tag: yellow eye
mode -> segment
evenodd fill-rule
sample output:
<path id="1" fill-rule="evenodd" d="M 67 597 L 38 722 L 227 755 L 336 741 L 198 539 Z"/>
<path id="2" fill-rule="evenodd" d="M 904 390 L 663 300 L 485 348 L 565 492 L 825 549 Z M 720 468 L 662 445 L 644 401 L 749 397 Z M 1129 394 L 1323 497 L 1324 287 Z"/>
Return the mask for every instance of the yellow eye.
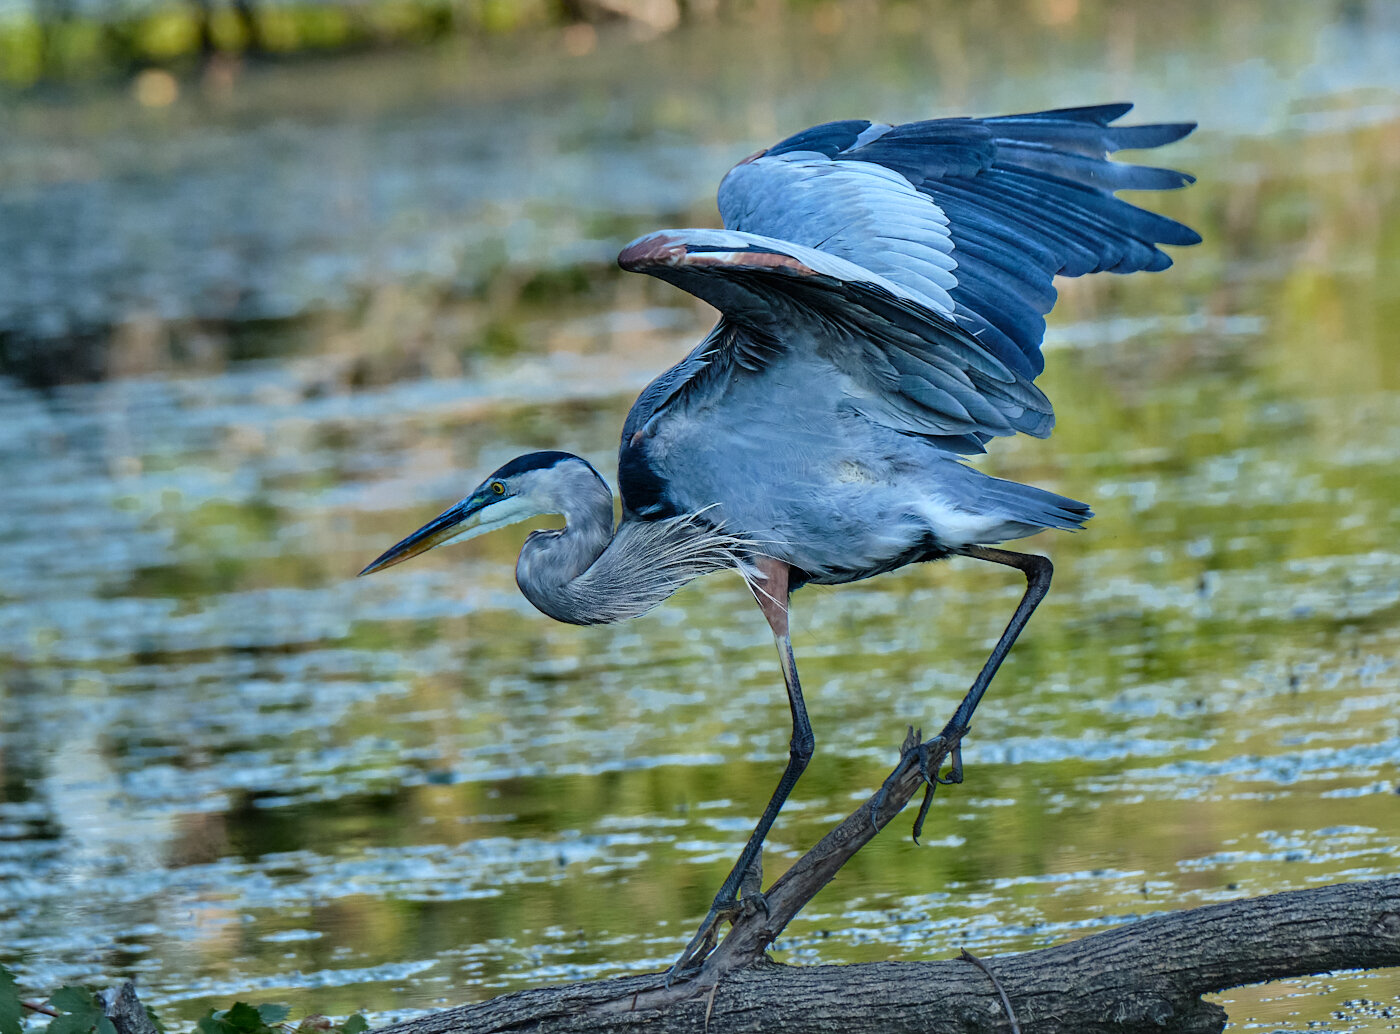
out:
<path id="1" fill-rule="evenodd" d="M 496 481 L 491 484 L 491 491 L 498 495 L 503 495 L 505 492 L 505 487 L 502 482 Z"/>

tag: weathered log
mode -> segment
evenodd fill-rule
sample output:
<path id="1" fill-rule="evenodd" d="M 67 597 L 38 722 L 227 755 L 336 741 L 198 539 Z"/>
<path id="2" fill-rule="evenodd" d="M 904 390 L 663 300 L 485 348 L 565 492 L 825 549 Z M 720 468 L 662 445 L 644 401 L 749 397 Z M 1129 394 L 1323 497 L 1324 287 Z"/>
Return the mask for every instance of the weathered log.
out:
<path id="1" fill-rule="evenodd" d="M 1189 1034 L 1221 1031 L 1225 1010 L 1199 996 L 1245 984 L 1341 969 L 1364 969 L 1400 965 L 1400 878 L 1387 878 L 1238 900 L 1157 916 L 1044 950 L 983 960 L 1004 988 L 1024 1034 L 1121 1034 L 1132 1031 Z M 1011 1031 L 1000 996 L 986 973 L 962 960 L 793 967 L 760 960 L 708 984 L 697 978 L 666 988 L 660 973 L 521 992 L 423 1017 L 385 1029 L 381 1034 L 484 1034 L 488 1032 L 662 1032 L 718 1034 L 737 1031 L 961 1034 Z"/>
<path id="2" fill-rule="evenodd" d="M 1068 944 L 993 960 L 959 960 L 802 967 L 777 966 L 762 953 L 809 900 L 920 791 L 925 790 L 969 730 L 956 725 L 956 714 L 938 737 L 926 743 L 910 728 L 896 765 L 881 788 L 801 858 L 763 894 L 763 908 L 751 907 L 738 916 L 723 941 L 668 984 L 663 973 L 520 992 L 388 1027 L 382 1034 L 484 1034 L 497 1031 L 566 1032 L 693 1032 L 770 1031 L 789 1034 L 812 1031 L 967 1034 L 1015 1030 L 1005 1008 L 1008 1000 L 1024 1034 L 1123 1034 L 1132 1030 L 1192 1034 L 1221 1031 L 1226 1017 L 1220 1006 L 1202 1001 L 1200 995 L 1250 983 L 1340 969 L 1400 965 L 1400 878 L 1283 893 L 1162 915 Z M 928 805 L 927 795 L 914 826 L 917 838 Z"/>

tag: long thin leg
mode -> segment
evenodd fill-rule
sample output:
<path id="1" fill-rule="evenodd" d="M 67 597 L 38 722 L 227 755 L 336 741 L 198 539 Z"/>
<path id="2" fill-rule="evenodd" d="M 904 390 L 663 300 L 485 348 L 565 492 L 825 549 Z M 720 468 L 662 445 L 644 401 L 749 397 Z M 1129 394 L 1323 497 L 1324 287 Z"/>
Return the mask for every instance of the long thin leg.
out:
<path id="1" fill-rule="evenodd" d="M 961 751 L 961 738 L 966 732 L 974 712 L 999 668 L 1033 612 L 1048 592 L 1054 568 L 1048 558 L 973 544 L 961 550 L 962 555 L 1016 568 L 1027 578 L 1027 588 L 1010 621 L 969 690 L 941 734 L 943 741 L 953 737 L 955 745 L 951 753 L 951 765 L 947 777 L 928 770 L 928 749 L 923 743 L 916 743 L 909 747 L 905 757 L 878 793 L 871 817 L 874 823 L 886 789 L 905 769 L 906 763 L 917 761 L 929 786 L 914 825 L 913 838 L 918 841 L 934 788 L 939 783 L 960 783 L 963 778 Z"/>
<path id="2" fill-rule="evenodd" d="M 792 717 L 792 730 L 788 763 L 775 790 L 733 868 L 719 888 L 707 917 L 668 974 L 668 981 L 692 962 L 703 958 L 716 936 L 716 928 L 721 919 L 735 907 L 739 892 L 760 858 L 763 843 L 780 810 L 809 762 L 814 750 L 815 742 L 798 678 L 789 632 L 788 615 L 790 569 L 786 563 L 766 558 L 757 563 L 765 581 L 754 589 L 755 596 L 773 632 L 777 646 Z M 749 894 L 760 902 L 762 896 Z"/>
<path id="3" fill-rule="evenodd" d="M 1033 612 L 1048 592 L 1054 568 L 1048 558 L 1033 554 L 1024 554 L 975 544 L 962 550 L 963 555 L 1015 568 L 1023 572 L 1027 580 L 1027 589 L 1007 626 L 945 730 L 954 731 L 966 729 L 987 688 Z M 961 760 L 960 749 L 954 749 L 953 768 L 950 778 L 954 781 L 961 781 Z"/>

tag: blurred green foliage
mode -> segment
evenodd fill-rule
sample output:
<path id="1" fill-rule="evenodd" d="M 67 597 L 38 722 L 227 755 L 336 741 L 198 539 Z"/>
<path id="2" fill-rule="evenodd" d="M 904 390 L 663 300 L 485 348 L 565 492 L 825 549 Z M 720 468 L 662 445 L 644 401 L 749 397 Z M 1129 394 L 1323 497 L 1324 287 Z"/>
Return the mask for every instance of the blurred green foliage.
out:
<path id="1" fill-rule="evenodd" d="M 263 3 L 256 0 L 126 3 L 81 12 L 62 0 L 36 0 L 0 15 L 0 85 L 26 87 L 42 81 L 80 81 L 154 66 L 188 70 L 217 56 L 280 56 L 427 44 L 452 36 L 495 38 L 522 32 L 605 22 L 624 23 L 644 36 L 671 29 L 686 18 L 755 7 L 753 0 L 694 3 L 590 3 L 577 0 L 374 0 L 368 3 L 314 2 Z M 792 0 L 789 6 L 804 11 L 820 5 Z"/>
<path id="2" fill-rule="evenodd" d="M 106 1015 L 102 1004 L 91 990 L 66 985 L 51 995 L 48 1005 L 60 1014 L 53 1018 L 46 1028 L 47 1034 L 116 1034 L 116 1028 Z"/>
<path id="3" fill-rule="evenodd" d="M 6 967 L 0 965 L 0 1034 L 22 1034 L 22 1011 L 27 1008 L 53 1014 L 44 1034 L 118 1034 L 98 995 L 89 988 L 64 986 L 50 996 L 45 1007 L 21 1000 L 14 976 Z M 354 1014 L 341 1023 L 334 1023 L 324 1016 L 311 1014 L 294 1026 L 286 1021 L 291 1008 L 280 1004 L 262 1004 L 255 1007 L 242 1002 L 237 1002 L 226 1010 L 210 1010 L 196 1022 L 196 1030 L 202 1034 L 364 1034 L 369 1025 L 363 1014 Z M 167 1029 L 148 1007 L 145 1012 L 158 1032 Z"/>
<path id="4" fill-rule="evenodd" d="M 0 1034 L 20 1034 L 22 1009 L 18 996 L 13 975 L 4 967 L 0 965 Z"/>
<path id="5" fill-rule="evenodd" d="M 187 69 L 215 55 L 285 55 L 427 43 L 454 34 L 496 35 L 562 23 L 568 16 L 568 4 L 542 0 L 379 0 L 366 4 L 313 3 L 261 4 L 241 0 L 225 7 L 203 2 L 188 4 L 113 5 L 102 17 L 78 13 L 63 5 L 40 4 L 0 19 L 0 84 L 25 87 L 43 80 L 85 80 L 153 65 Z"/>

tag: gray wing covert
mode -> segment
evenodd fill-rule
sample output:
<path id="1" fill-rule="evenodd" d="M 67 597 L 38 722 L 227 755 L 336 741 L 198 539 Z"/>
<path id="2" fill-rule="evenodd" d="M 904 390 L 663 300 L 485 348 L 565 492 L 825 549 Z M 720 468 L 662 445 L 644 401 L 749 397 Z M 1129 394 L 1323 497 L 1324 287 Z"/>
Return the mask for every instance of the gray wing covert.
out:
<path id="1" fill-rule="evenodd" d="M 726 227 L 820 249 L 848 260 L 945 308 L 1005 365 L 1032 379 L 1042 371 L 1043 317 L 1055 303 L 1054 275 L 1165 270 L 1172 260 L 1157 246 L 1197 244 L 1201 238 L 1187 227 L 1115 197 L 1121 189 L 1173 189 L 1194 181 L 1191 176 L 1170 170 L 1108 161 L 1108 153 L 1127 148 L 1153 148 L 1179 139 L 1195 128 L 1193 123 L 1113 126 L 1132 105 L 1115 104 L 981 119 L 940 119 L 894 126 L 864 121 L 833 122 L 803 131 L 732 169 L 720 186 L 719 203 Z"/>
<path id="2" fill-rule="evenodd" d="M 719 326 L 695 352 L 645 391 L 629 421 L 649 419 L 679 393 L 694 388 L 708 377 L 736 367 L 758 373 L 796 346 L 814 350 L 813 377 L 833 367 L 846 377 L 850 406 L 886 426 L 931 438 L 958 452 L 980 451 L 986 438 L 1019 433 L 1045 436 L 1053 424 L 1049 401 L 1027 378 L 1005 366 L 930 298 L 828 252 L 754 234 L 712 229 L 662 230 L 634 241 L 618 256 L 621 267 L 661 278 L 714 305 L 724 315 Z"/>

